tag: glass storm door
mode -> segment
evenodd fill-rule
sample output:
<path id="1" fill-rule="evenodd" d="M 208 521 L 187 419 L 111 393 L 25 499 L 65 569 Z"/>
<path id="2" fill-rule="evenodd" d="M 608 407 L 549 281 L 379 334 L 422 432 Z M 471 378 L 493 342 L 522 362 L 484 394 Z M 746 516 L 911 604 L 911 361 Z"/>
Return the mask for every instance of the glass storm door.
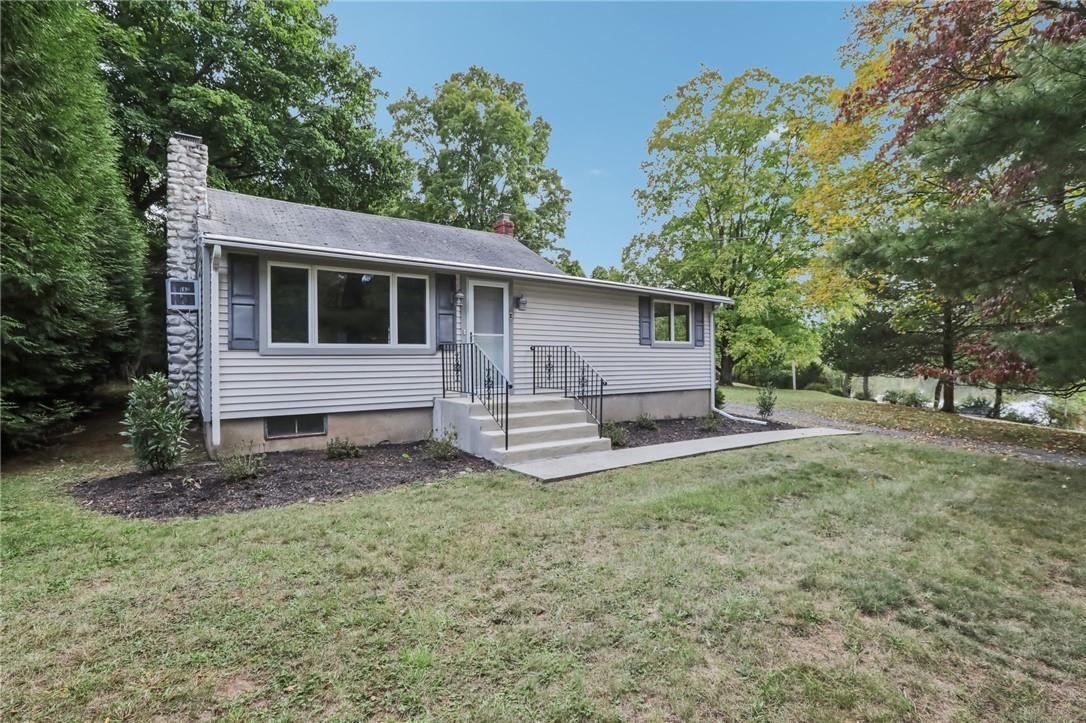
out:
<path id="1" fill-rule="evenodd" d="M 509 319 L 508 290 L 507 284 L 496 282 L 469 281 L 470 301 L 468 327 L 474 342 L 508 378 L 508 323 Z"/>

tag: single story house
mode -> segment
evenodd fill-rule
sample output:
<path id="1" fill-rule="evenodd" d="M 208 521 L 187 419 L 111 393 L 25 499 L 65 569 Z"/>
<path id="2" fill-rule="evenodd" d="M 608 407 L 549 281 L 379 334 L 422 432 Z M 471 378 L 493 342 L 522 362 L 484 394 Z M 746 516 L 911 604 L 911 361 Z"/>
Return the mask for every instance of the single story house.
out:
<path id="1" fill-rule="evenodd" d="M 332 436 L 364 443 L 421 440 L 432 433 L 455 435 L 458 446 L 499 462 L 548 457 L 610 447 L 600 435 L 603 420 L 706 415 L 714 404 L 713 311 L 726 297 L 569 276 L 517 241 L 509 218 L 499 219 L 492 233 L 280 201 L 207 188 L 207 148 L 197 137 L 176 133 L 169 141 L 167 191 L 167 348 L 170 384 L 185 390 L 193 413 L 200 417 L 209 450 L 322 448 Z"/>

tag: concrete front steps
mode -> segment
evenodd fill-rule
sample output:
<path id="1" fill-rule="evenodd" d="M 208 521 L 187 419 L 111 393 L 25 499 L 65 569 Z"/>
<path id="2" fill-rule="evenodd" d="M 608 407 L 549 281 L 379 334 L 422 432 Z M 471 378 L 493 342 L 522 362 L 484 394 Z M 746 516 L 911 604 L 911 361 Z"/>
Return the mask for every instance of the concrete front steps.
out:
<path id="1" fill-rule="evenodd" d="M 467 396 L 435 399 L 433 431 L 435 435 L 454 433 L 456 447 L 501 465 L 506 465 L 611 449 L 609 438 L 599 438 L 597 425 L 574 399 L 554 395 L 515 395 L 509 397 L 509 448 L 505 449 L 505 433 L 481 403 L 472 401 Z"/>

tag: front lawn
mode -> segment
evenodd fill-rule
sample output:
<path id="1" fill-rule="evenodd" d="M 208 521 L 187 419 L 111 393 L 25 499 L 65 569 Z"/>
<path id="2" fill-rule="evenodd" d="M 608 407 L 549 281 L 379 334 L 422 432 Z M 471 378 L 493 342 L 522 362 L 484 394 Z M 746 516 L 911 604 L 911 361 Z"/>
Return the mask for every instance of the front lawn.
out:
<path id="1" fill-rule="evenodd" d="M 1086 706 L 1086 483 L 1080 470 L 895 440 L 859 436 L 794 442 L 632 468 L 546 485 L 500 470 L 332 500 L 184 521 L 127 520 L 86 510 L 64 491 L 76 479 L 117 471 L 120 463 L 79 458 L 5 471 L 3 495 L 3 718 L 10 720 L 248 719 L 513 720 L 879 720 L 1073 720 Z"/>
<path id="2" fill-rule="evenodd" d="M 819 392 L 788 390 L 776 390 L 778 410 L 793 410 L 842 421 L 903 430 L 930 437 L 948 437 L 979 442 L 992 442 L 1044 450 L 1056 453 L 1086 455 L 1086 433 L 1025 424 L 995 421 L 902 406 L 862 401 Z M 726 401 L 752 405 L 756 404 L 757 388 L 736 386 L 722 388 Z"/>

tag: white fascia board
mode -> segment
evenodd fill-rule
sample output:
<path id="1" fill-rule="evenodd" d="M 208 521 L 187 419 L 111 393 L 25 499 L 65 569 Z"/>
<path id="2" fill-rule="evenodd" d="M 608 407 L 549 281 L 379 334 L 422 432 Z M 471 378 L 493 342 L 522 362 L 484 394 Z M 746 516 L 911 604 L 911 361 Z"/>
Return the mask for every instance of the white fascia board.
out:
<path id="1" fill-rule="evenodd" d="M 358 259 L 426 268 L 449 269 L 460 271 L 474 271 L 497 274 L 518 278 L 531 279 L 621 291 L 628 291 L 656 296 L 704 301 L 719 305 L 733 306 L 735 301 L 728 297 L 604 280 L 498 267 L 483 266 L 442 260 L 331 248 L 320 246 L 279 242 L 243 237 L 204 233 L 203 238 L 230 248 L 321 256 L 348 259 Z"/>

